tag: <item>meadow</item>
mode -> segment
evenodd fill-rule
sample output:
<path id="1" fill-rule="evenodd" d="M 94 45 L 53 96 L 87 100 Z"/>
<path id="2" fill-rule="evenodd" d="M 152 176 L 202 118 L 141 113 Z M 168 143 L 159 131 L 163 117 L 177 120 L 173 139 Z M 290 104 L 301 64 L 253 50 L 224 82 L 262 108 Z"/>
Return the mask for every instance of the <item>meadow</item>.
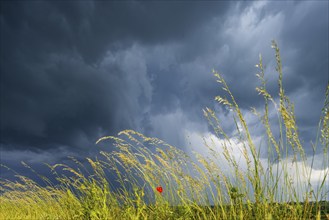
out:
<path id="1" fill-rule="evenodd" d="M 256 75 L 261 84 L 255 89 L 264 100 L 264 109 L 260 112 L 254 108 L 250 111 L 258 117 L 264 129 L 265 144 L 257 147 L 242 111 L 222 75 L 214 70 L 214 76 L 226 95 L 215 97 L 216 101 L 232 112 L 232 121 L 236 128 L 235 136 L 230 136 L 225 132 L 215 111 L 208 108 L 204 108 L 204 115 L 219 142 L 205 140 L 204 145 L 210 156 L 195 153 L 195 158 L 191 158 L 187 153 L 157 138 L 149 137 L 132 130 L 124 130 L 116 136 L 101 137 L 96 144 L 108 145 L 112 150 L 108 152 L 102 151 L 94 158 L 86 158 L 88 166 L 75 158 L 71 158 L 75 166 L 64 164 L 48 165 L 49 171 L 56 179 L 57 184 L 46 177 L 36 173 L 43 183 L 42 187 L 37 181 L 14 172 L 16 180 L 0 179 L 0 219 L 162 219 L 298 219 L 329 219 L 329 191 L 328 187 L 329 163 L 328 151 L 329 145 L 329 84 L 326 89 L 324 104 L 318 126 L 317 134 L 312 144 L 313 156 L 305 153 L 305 147 L 299 136 L 294 110 L 294 105 L 286 95 L 283 86 L 283 77 L 280 51 L 274 40 L 271 45 L 275 52 L 279 94 L 275 97 L 268 92 L 264 67 L 261 55 L 257 66 L 259 72 Z M 314 159 L 321 154 L 322 172 L 318 181 L 312 181 Z M 273 109 L 277 114 L 275 124 L 269 115 Z M 261 148 L 267 150 L 267 159 L 260 156 Z M 237 142 L 243 163 L 236 156 Z M 162 193 L 156 189 L 161 186 Z M 115 187 L 114 181 L 121 187 Z M 278 135 L 273 131 L 279 131 Z"/>

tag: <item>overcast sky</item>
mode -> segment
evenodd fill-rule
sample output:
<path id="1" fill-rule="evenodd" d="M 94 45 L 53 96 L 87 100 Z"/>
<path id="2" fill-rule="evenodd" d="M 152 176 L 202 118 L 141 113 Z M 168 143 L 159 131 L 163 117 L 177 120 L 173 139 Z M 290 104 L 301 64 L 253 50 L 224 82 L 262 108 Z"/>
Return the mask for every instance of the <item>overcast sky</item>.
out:
<path id="1" fill-rule="evenodd" d="M 244 112 L 256 138 L 263 136 L 263 131 L 248 111 L 251 106 L 261 110 L 263 103 L 254 88 L 260 84 L 255 76 L 259 53 L 263 55 L 270 92 L 277 98 L 277 81 L 274 52 L 271 48 L 271 40 L 276 39 L 280 48 L 283 61 L 283 79 L 286 92 L 295 104 L 298 125 L 306 147 L 314 137 L 324 99 L 325 88 L 328 82 L 328 1 L 247 1 L 242 2 L 190 1 L 153 2 L 149 1 L 1 1 L 0 23 L 1 27 L 1 138 L 0 142 L 1 162 L 13 167 L 22 160 L 30 163 L 57 162 L 70 155 L 84 157 L 98 152 L 101 148 L 94 144 L 97 139 L 105 135 L 114 135 L 124 129 L 133 129 L 147 135 L 159 137 L 169 143 L 186 150 L 190 142 L 195 148 L 201 148 L 197 135 L 209 136 L 212 132 L 203 116 L 202 109 L 209 107 L 217 110 L 228 132 L 234 125 L 228 114 L 215 104 L 214 97 L 222 93 L 212 74 L 212 69 L 220 70 Z M 305 151 L 311 153 L 310 148 Z"/>

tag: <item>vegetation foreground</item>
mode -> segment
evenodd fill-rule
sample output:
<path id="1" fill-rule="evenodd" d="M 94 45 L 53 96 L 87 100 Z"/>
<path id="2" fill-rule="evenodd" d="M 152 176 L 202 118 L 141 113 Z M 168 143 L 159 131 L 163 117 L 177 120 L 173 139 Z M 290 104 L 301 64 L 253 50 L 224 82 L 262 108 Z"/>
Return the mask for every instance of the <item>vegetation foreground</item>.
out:
<path id="1" fill-rule="evenodd" d="M 214 98 L 228 110 L 231 110 L 236 128 L 235 136 L 229 137 L 222 128 L 220 121 L 213 110 L 206 108 L 204 114 L 220 144 L 216 146 L 214 142 L 205 140 L 204 147 L 209 150 L 211 156 L 206 156 L 196 153 L 194 160 L 184 152 L 156 138 L 151 138 L 131 130 L 126 130 L 119 133 L 117 137 L 110 136 L 101 138 L 96 143 L 110 141 L 116 148 L 110 152 L 102 152 L 94 159 L 86 158 L 88 165 L 71 157 L 76 166 L 64 164 L 48 165 L 57 182 L 56 184 L 44 176 L 38 175 L 45 184 L 41 186 L 35 181 L 22 175 L 16 175 L 16 181 L 0 179 L 0 219 L 204 219 L 329 219 L 329 201 L 325 201 L 329 196 L 328 182 L 329 167 L 328 151 L 329 139 L 329 84 L 327 88 L 325 101 L 313 146 L 313 156 L 308 158 L 298 132 L 293 105 L 285 94 L 282 83 L 282 67 L 279 49 L 274 41 L 272 45 L 275 51 L 278 76 L 279 95 L 276 99 L 267 91 L 261 55 L 258 66 L 259 72 L 257 76 L 260 80 L 262 86 L 255 88 L 264 99 L 264 112 L 257 112 L 255 108 L 251 111 L 258 117 L 263 126 L 265 137 L 265 146 L 257 146 L 240 108 L 222 76 L 214 70 L 214 74 L 226 95 Z M 311 180 L 315 155 L 322 155 L 322 174 L 316 184 Z M 277 112 L 276 124 L 269 115 L 272 108 Z M 260 156 L 261 147 L 267 151 L 267 160 Z M 239 161 L 232 150 L 240 149 L 241 157 Z M 160 192 L 156 190 L 160 186 L 164 189 Z M 273 123 L 278 126 L 274 130 Z M 117 182 L 121 187 L 114 186 Z M 279 130 L 278 134 L 274 131 Z"/>

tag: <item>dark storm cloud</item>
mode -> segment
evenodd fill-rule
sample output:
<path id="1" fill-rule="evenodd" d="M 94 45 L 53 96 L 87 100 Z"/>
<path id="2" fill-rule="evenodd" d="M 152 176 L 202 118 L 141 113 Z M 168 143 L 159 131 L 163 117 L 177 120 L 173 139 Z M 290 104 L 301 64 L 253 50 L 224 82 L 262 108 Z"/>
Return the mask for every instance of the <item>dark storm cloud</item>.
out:
<path id="1" fill-rule="evenodd" d="M 114 134 L 120 130 L 138 127 L 138 119 L 147 123 L 147 118 L 139 119 L 137 114 L 145 114 L 143 108 L 150 102 L 151 88 L 147 75 L 146 63 L 140 48 L 133 46 L 135 42 L 145 45 L 178 41 L 183 39 L 209 19 L 221 13 L 227 8 L 227 4 L 221 4 L 192 2 L 188 5 L 182 2 L 173 4 L 148 2 L 122 2 L 84 1 L 80 2 L 44 1 L 18 2 L 1 2 L 1 42 L 2 52 L 1 83 L 1 140 L 4 148 L 27 148 L 44 149 L 64 146 L 77 148 L 92 144 L 101 134 Z"/>
<path id="2" fill-rule="evenodd" d="M 174 145 L 184 146 L 184 130 L 207 132 L 201 108 L 214 106 L 213 96 L 222 94 L 210 71 L 215 68 L 223 74 L 242 108 L 246 109 L 250 106 L 261 107 L 261 101 L 254 89 L 258 84 L 255 76 L 259 53 L 263 54 L 267 69 L 270 90 L 277 95 L 277 75 L 274 71 L 274 52 L 270 47 L 271 40 L 276 38 L 281 48 L 284 67 L 284 83 L 287 92 L 296 102 L 297 119 L 304 136 L 308 141 L 316 124 L 319 114 L 314 112 L 313 108 L 320 109 L 328 74 L 328 2 L 322 2 L 224 2 L 167 2 L 57 1 L 33 1 L 29 2 L 1 2 L 1 148 L 7 151 L 15 149 L 44 149 L 66 147 L 72 151 L 89 147 L 101 136 L 113 134 L 123 129 L 135 129 L 153 136 L 157 136 Z M 230 121 L 223 119 L 226 127 L 231 131 Z M 304 100 L 311 100 L 311 105 L 304 106 Z M 256 136 L 264 131 L 256 129 Z"/>

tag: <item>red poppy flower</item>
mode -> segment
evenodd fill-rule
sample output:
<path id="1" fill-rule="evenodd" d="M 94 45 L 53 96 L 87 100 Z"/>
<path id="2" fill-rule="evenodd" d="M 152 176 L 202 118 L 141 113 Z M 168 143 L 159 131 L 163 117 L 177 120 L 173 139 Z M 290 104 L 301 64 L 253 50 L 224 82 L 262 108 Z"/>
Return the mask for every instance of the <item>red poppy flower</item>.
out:
<path id="1" fill-rule="evenodd" d="M 161 193 L 163 192 L 163 188 L 161 186 L 157 186 L 159 187 L 156 187 L 156 190 L 160 193 Z"/>

